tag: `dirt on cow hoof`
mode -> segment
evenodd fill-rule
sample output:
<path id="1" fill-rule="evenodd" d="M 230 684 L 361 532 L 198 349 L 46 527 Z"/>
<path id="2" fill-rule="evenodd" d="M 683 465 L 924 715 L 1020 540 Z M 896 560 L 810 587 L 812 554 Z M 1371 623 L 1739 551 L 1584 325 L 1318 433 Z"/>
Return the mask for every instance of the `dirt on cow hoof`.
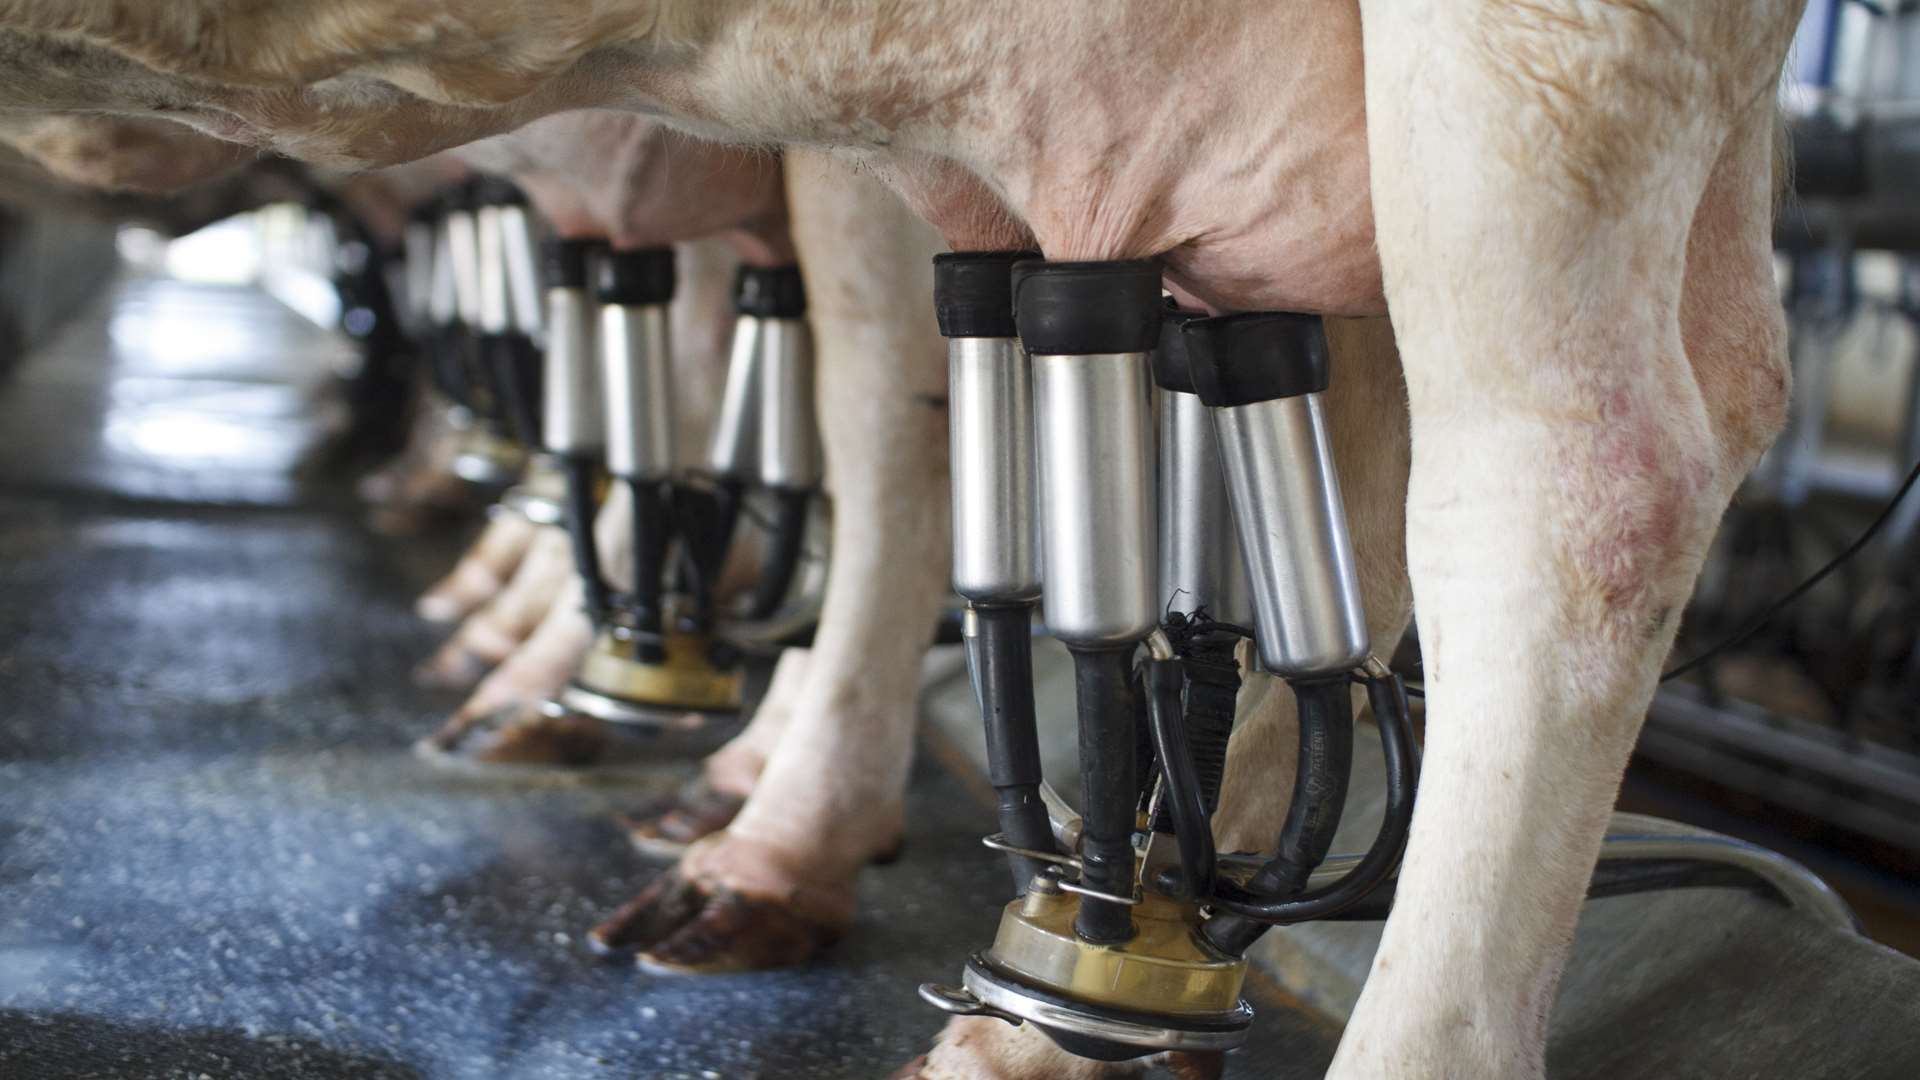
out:
<path id="1" fill-rule="evenodd" d="M 674 794 L 660 799 L 629 815 L 619 815 L 616 819 L 627 832 L 631 843 L 641 854 L 662 858 L 678 858 L 692 842 L 718 832 L 730 823 L 744 804 L 745 798 L 718 791 L 702 777 L 687 784 Z"/>
<path id="2" fill-rule="evenodd" d="M 443 765 L 501 767 L 584 768 L 608 761 L 613 740 L 604 722 L 570 713 L 552 713 L 537 706 L 513 705 L 476 717 L 455 717 L 439 731 L 415 744 L 417 752 L 426 759 Z"/>
<path id="3" fill-rule="evenodd" d="M 738 972 L 791 966 L 806 962 L 839 940 L 846 928 L 843 921 L 813 910 L 799 894 L 780 900 L 748 896 L 730 888 L 686 879 L 677 868 L 667 871 L 588 934 L 589 945 L 599 954 L 613 957 L 636 956 L 640 966 L 654 972 L 683 974 Z"/>

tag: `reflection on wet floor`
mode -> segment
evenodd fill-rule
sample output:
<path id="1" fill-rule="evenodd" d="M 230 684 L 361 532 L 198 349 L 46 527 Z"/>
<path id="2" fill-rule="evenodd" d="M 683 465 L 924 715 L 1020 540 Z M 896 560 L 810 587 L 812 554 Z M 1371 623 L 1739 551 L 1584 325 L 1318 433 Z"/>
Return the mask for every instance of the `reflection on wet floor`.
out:
<path id="1" fill-rule="evenodd" d="M 941 1020 L 914 997 L 918 982 L 953 978 L 966 952 L 988 942 L 1005 887 L 1002 866 L 977 844 L 992 818 L 949 754 L 920 754 L 905 859 L 865 874 L 855 932 L 821 961 L 798 970 L 738 976 L 665 978 L 590 957 L 582 932 L 660 869 L 630 850 L 609 816 L 685 782 L 695 762 L 672 756 L 610 780 L 440 772 L 406 751 L 456 703 L 412 688 L 406 674 L 442 633 L 411 617 L 411 597 L 454 556 L 460 537 L 399 541 L 373 536 L 347 509 L 346 480 L 295 471 L 329 429 L 313 420 L 340 344 L 255 291 L 130 280 L 0 387 L 0 896 L 0 1077 L 879 1077 L 924 1049 Z M 1312 1015 L 1269 1006 L 1229 1076 L 1318 1076 L 1332 1050 L 1333 1030 Z"/>
<path id="2" fill-rule="evenodd" d="M 329 392 L 336 373 L 355 362 L 347 343 L 247 287 L 180 283 L 163 278 L 133 277 L 118 284 L 88 316 L 73 321 L 9 377 L 0 400 L 0 432 L 8 433 L 4 456 L 0 454 L 0 482 L 80 489 L 123 497 L 209 503 L 290 504 L 302 496 L 297 468 L 342 427 L 346 417 Z"/>

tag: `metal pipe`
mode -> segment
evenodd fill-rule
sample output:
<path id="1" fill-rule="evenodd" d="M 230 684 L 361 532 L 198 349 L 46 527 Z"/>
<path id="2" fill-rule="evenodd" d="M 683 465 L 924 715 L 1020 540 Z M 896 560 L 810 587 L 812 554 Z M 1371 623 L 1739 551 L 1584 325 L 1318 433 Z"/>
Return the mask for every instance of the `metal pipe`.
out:
<path id="1" fill-rule="evenodd" d="M 1646 815 L 1616 812 L 1601 845 L 1590 895 L 1675 887 L 1696 883 L 1687 879 L 1677 883 L 1654 880 L 1629 890 L 1617 890 L 1607 885 L 1607 867 L 1668 863 L 1727 868 L 1767 888 L 1786 905 L 1825 926 L 1848 933 L 1860 933 L 1859 920 L 1845 900 L 1819 876 L 1795 860 L 1754 843 Z M 1334 917 L 1358 921 L 1383 920 L 1390 910 L 1397 880 L 1394 876 L 1369 893 L 1364 902 L 1348 908 Z M 1365 857 L 1354 853 L 1329 856 L 1309 879 L 1308 888 L 1313 893 L 1323 892 L 1362 863 Z M 1246 870 L 1252 860 L 1241 856 L 1225 856 L 1221 863 Z M 1709 884 L 1730 884 L 1726 879 L 1713 879 Z"/>
<path id="2" fill-rule="evenodd" d="M 480 235 L 475 211 L 469 207 L 457 206 L 446 215 L 445 226 L 455 314 L 458 320 L 470 329 L 479 329 L 482 323 L 482 306 Z"/>
<path id="3" fill-rule="evenodd" d="M 567 527 L 590 616 L 599 622 L 610 608 L 610 590 L 600 569 L 593 527 L 595 475 L 605 449 L 605 417 L 600 405 L 599 359 L 596 353 L 595 301 L 588 288 L 588 271 L 599 246 L 598 242 L 561 239 L 548 245 L 548 327 L 542 438 L 559 463 L 566 480 Z"/>
<path id="4" fill-rule="evenodd" d="M 1263 666 L 1275 675 L 1312 678 L 1347 672 L 1360 665 L 1368 656 L 1368 631 L 1353 551 L 1320 397 L 1327 384 L 1327 347 L 1319 317 L 1265 313 L 1196 320 L 1184 329 L 1191 372 L 1200 397 L 1212 409 L 1231 506 L 1250 579 L 1258 650 Z"/>
<path id="5" fill-rule="evenodd" d="M 609 304 L 602 299 L 598 337 L 606 411 L 606 446 L 609 471 L 620 477 L 658 479 L 670 475 L 675 467 L 672 377 L 668 313 L 665 304 Z"/>
<path id="6" fill-rule="evenodd" d="M 1152 363 L 1159 421 L 1159 597 L 1167 614 L 1190 615 L 1202 609 L 1214 619 L 1249 626 L 1253 620 L 1245 562 L 1231 513 L 1213 417 L 1193 388 L 1185 345 L 1184 326 L 1200 316 L 1168 308 Z"/>
<path id="7" fill-rule="evenodd" d="M 760 360 L 763 351 L 759 340 L 760 320 L 743 317 L 737 318 L 731 342 L 727 377 L 709 443 L 706 470 L 718 478 L 744 484 L 755 476 L 757 457 L 757 426 Z"/>
<path id="8" fill-rule="evenodd" d="M 1231 514 L 1213 419 L 1196 394 L 1162 390 L 1159 396 L 1160 464 L 1160 595 L 1167 611 L 1188 614 L 1203 609 L 1214 619 L 1245 625 L 1253 621 L 1246 565 Z"/>
<path id="9" fill-rule="evenodd" d="M 1130 646 L 1159 625 L 1155 579 L 1151 426 L 1148 413 L 1147 352 L 1140 352 L 1032 356 L 1040 486 L 1045 495 L 1041 510 L 1046 580 L 1044 604 L 1047 626 L 1058 640 L 1085 648 Z"/>
<path id="10" fill-rule="evenodd" d="M 675 290 L 674 257 L 671 249 L 612 252 L 601 261 L 596 298 L 601 304 L 598 342 L 606 405 L 608 470 L 615 475 L 635 479 L 664 479 L 674 472 L 674 406 L 668 306 Z"/>
<path id="11" fill-rule="evenodd" d="M 1017 339 L 958 336 L 949 340 L 949 416 L 952 484 L 953 586 L 967 600 L 999 604 L 1037 601 L 1042 589 L 1036 524 L 1034 406 L 1031 366 Z"/>
<path id="12" fill-rule="evenodd" d="M 518 201 L 499 206 L 497 217 L 511 325 L 514 331 L 537 340 L 544 331 L 544 316 L 537 226 L 527 207 Z"/>
<path id="13" fill-rule="evenodd" d="M 650 663 L 665 661 L 665 579 L 672 538 L 669 482 L 674 469 L 672 365 L 668 310 L 676 285 L 674 252 L 668 248 L 608 252 L 599 262 L 594 295 L 601 305 L 598 341 L 605 393 L 608 471 L 627 485 L 632 497 L 633 583 L 626 605 L 637 659 Z"/>
<path id="14" fill-rule="evenodd" d="M 598 458 L 605 450 L 605 418 L 601 403 L 601 379 L 596 344 L 596 302 L 587 287 L 587 267 L 599 245 L 592 241 L 560 240 L 548 246 L 549 272 L 544 414 L 542 428 L 547 449 L 555 453 Z"/>
<path id="15" fill-rule="evenodd" d="M 499 205 L 479 206 L 474 213 L 476 254 L 477 330 L 486 335 L 504 335 L 512 330 L 511 301 L 508 282 L 503 230 Z"/>
<path id="16" fill-rule="evenodd" d="M 1158 341 L 1160 276 L 1152 263 L 1022 263 L 1013 268 L 1012 289 L 1018 329 L 1032 363 L 1046 582 L 1043 601 L 1049 627 L 1074 655 L 1080 760 L 1085 797 L 1076 934 L 1089 942 L 1114 943 L 1132 936 L 1131 912 L 1122 898 L 1133 895 L 1134 858 L 1131 840 L 1140 793 L 1132 656 L 1139 641 L 1158 627 L 1154 555 L 1152 427 L 1149 412 L 1147 357 Z"/>
<path id="17" fill-rule="evenodd" d="M 948 253 L 935 258 L 935 305 L 940 329 L 949 342 L 949 407 L 954 587 L 970 603 L 963 630 L 967 661 L 986 737 L 989 777 L 996 791 L 1001 832 L 1013 846 L 1035 851 L 1055 850 L 1045 801 L 1032 680 L 1031 620 L 1041 590 L 1035 524 L 1033 406 L 1030 366 L 1017 338 L 1011 298 L 1011 268 L 1026 252 Z M 1008 853 L 1015 894 L 1024 894 L 1045 863 L 1017 853 Z"/>
<path id="18" fill-rule="evenodd" d="M 758 339 L 761 350 L 759 407 L 758 476 L 761 485 L 777 490 L 812 491 L 819 486 L 822 476 L 822 452 L 814 399 L 814 366 L 810 331 L 804 319 L 796 317 L 759 317 Z"/>
<path id="19" fill-rule="evenodd" d="M 402 236 L 404 271 L 404 303 L 402 308 L 409 333 L 422 334 L 433 325 L 432 298 L 434 289 L 436 232 L 432 218 L 417 214 L 407 222 Z"/>

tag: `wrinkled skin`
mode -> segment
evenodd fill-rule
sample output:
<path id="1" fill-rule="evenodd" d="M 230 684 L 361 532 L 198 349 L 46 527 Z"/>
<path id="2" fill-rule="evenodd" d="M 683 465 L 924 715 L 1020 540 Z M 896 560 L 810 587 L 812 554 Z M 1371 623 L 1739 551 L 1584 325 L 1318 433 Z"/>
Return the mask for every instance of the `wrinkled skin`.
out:
<path id="1" fill-rule="evenodd" d="M 116 23 L 114 4 L 20 0 L 0 8 L 0 26 L 21 30 L 4 96 L 28 107 L 177 108 L 214 132 L 320 156 L 412 155 L 567 104 L 640 107 L 749 141 L 828 144 L 871 162 L 959 247 L 1006 247 L 1026 239 L 1057 260 L 1159 256 L 1177 293 L 1206 307 L 1392 316 L 1407 394 L 1412 449 L 1405 498 L 1406 563 L 1426 654 L 1428 738 L 1415 820 L 1391 920 L 1329 1075 L 1336 1077 L 1541 1076 L 1545 1023 L 1617 783 L 1700 560 L 1732 490 L 1780 428 L 1786 393 L 1783 324 L 1770 278 L 1772 93 L 1799 3 L 1701 4 L 1670 0 L 1550 0 L 1504 5 L 1414 0 L 1057 5 L 981 0 L 961 8 L 850 2 L 826 20 L 801 0 L 563 4 L 574 19 L 517 20 L 505 0 L 422 34 L 398 57 L 384 20 L 432 20 L 440 4 L 363 0 L 352 19 L 220 4 L 210 44 L 203 24 L 156 12 Z M 1088 1065 L 1045 1058 L 1044 1046 L 982 1043 L 957 1023 L 921 1067 L 926 1077 L 1085 1075 Z M 341 107 L 325 114 L 289 90 L 324 75 Z M 46 55 L 53 31 L 93 43 L 81 57 Z M 379 141 L 368 138 L 374 107 L 401 114 Z M 270 33 L 300 47 L 258 50 Z"/>

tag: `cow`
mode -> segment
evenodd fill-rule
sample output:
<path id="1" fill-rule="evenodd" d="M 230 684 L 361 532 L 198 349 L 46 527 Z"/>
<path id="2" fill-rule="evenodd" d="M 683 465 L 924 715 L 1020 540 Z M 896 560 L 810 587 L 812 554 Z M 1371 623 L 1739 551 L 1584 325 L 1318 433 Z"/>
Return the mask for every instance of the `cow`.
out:
<path id="1" fill-rule="evenodd" d="M 14 1 L 0 5 L 7 66 L 0 107 L 167 113 L 215 134 L 309 158 L 367 163 L 420 155 L 563 108 L 623 107 L 667 116 L 692 130 L 755 143 L 816 145 L 868 163 L 962 250 L 1036 246 L 1051 259 L 1159 258 L 1175 295 L 1207 309 L 1391 316 L 1408 409 L 1404 563 L 1426 659 L 1426 768 L 1393 912 L 1330 1076 L 1540 1076 L 1547 1015 L 1618 782 L 1706 546 L 1735 487 L 1781 427 L 1789 382 L 1770 252 L 1777 77 L 1799 13 L 1799 0 L 1528 0 L 1505 3 L 1385 0 L 1047 5 L 994 0 L 947 4 L 563 0 L 528 18 L 518 4 L 363 0 L 343 6 Z M 926 1077 L 1088 1075 L 1020 1030 L 957 1020 L 920 1068 Z M 1342 485 L 1356 521 L 1403 497 L 1397 483 Z M 764 897 L 790 882 L 772 870 L 751 885 Z"/>

